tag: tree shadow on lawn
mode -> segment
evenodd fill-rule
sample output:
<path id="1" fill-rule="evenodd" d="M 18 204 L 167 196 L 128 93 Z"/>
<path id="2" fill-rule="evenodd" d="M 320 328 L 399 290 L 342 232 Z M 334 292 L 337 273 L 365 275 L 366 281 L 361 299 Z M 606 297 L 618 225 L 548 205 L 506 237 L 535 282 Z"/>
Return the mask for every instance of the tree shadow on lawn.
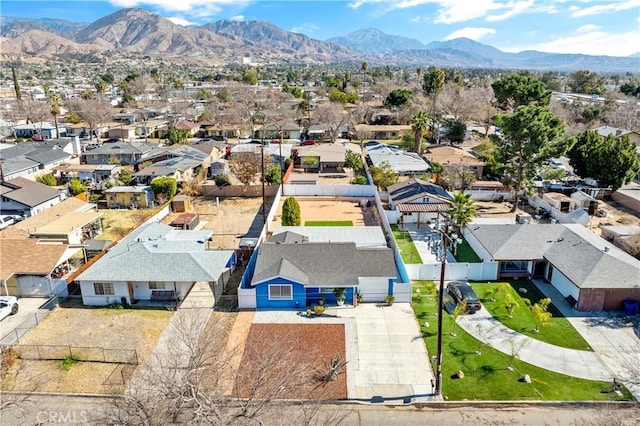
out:
<path id="1" fill-rule="evenodd" d="M 546 298 L 547 296 L 540 292 L 536 286 L 528 280 L 520 279 L 521 280 L 510 281 L 509 283 L 514 290 L 521 299 L 528 298 L 532 304 L 536 304 L 542 299 Z M 548 307 L 547 311 L 551 313 L 553 317 L 565 317 L 556 307 L 552 302 Z M 521 292 L 520 289 L 525 289 L 525 292 Z M 524 301 L 522 303 L 524 306 Z"/>

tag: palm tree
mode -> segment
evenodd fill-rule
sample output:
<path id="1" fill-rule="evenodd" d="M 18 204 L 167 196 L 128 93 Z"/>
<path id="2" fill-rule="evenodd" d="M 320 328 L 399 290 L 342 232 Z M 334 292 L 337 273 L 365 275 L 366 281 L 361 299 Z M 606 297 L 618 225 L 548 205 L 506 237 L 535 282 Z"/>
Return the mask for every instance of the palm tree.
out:
<path id="1" fill-rule="evenodd" d="M 366 75 L 368 68 L 368 64 L 367 62 L 363 62 L 361 66 L 361 68 L 363 72 L 363 86 L 365 85 L 366 79 Z"/>
<path id="2" fill-rule="evenodd" d="M 414 134 L 415 142 L 414 148 L 414 152 L 420 154 L 421 150 L 422 140 L 423 136 L 429 127 L 429 117 L 422 111 L 418 111 L 411 119 L 412 130 Z"/>
<path id="3" fill-rule="evenodd" d="M 108 85 L 107 84 L 104 80 L 100 79 L 98 79 L 94 84 L 99 97 L 105 93 L 107 89 Z"/>
<path id="4" fill-rule="evenodd" d="M 442 175 L 444 171 L 444 167 L 439 163 L 435 162 L 431 162 L 430 165 L 431 174 L 433 179 L 436 184 L 441 185 L 442 181 Z"/>
<path id="5" fill-rule="evenodd" d="M 471 221 L 475 217 L 476 209 L 475 202 L 471 199 L 471 195 L 459 192 L 454 195 L 450 208 L 447 213 L 454 223 L 460 233 Z"/>
<path id="6" fill-rule="evenodd" d="M 53 117 L 56 131 L 56 138 L 59 138 L 60 136 L 58 124 L 58 120 L 57 119 L 61 112 L 62 103 L 62 99 L 60 97 L 57 93 L 52 93 L 49 98 L 49 103 L 50 113 Z"/>

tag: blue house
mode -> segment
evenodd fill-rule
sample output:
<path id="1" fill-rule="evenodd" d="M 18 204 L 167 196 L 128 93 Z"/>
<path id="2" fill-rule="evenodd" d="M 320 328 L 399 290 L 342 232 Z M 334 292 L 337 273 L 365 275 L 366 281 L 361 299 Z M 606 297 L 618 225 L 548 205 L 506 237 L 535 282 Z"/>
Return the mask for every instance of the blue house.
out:
<path id="1" fill-rule="evenodd" d="M 318 304 L 321 298 L 328 304 L 335 304 L 334 288 L 345 288 L 345 302 L 351 304 L 359 291 L 365 301 L 384 301 L 385 297 L 392 292 L 394 283 L 397 279 L 397 271 L 392 250 L 387 247 L 358 247 L 355 242 L 310 242 L 308 237 L 287 231 L 274 236 L 259 247 L 255 259 L 255 267 L 251 281 L 243 284 L 247 288 L 255 289 L 256 307 L 277 309 L 290 308 L 302 308 Z"/>

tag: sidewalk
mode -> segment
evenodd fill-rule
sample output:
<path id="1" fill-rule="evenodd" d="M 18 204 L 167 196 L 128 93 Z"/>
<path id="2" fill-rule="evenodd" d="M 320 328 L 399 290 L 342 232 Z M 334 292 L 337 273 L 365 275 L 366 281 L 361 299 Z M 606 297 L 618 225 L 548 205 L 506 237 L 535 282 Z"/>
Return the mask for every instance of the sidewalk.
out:
<path id="1" fill-rule="evenodd" d="M 457 323 L 470 334 L 494 348 L 508 355 L 512 355 L 514 347 L 520 360 L 551 371 L 583 379 L 607 381 L 612 381 L 614 376 L 607 366 L 595 352 L 583 351 L 564 348 L 546 343 L 529 337 L 515 331 L 503 325 L 497 320 L 484 308 L 472 315 L 467 315 L 459 317 Z"/>

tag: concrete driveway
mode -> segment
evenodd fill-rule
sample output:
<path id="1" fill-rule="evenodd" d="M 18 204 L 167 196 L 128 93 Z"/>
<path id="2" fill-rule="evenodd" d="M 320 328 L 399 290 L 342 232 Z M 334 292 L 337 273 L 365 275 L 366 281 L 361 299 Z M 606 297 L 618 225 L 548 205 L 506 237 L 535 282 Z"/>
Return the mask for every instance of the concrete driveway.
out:
<path id="1" fill-rule="evenodd" d="M 36 314 L 38 310 L 49 298 L 18 298 L 19 312 L 15 315 L 10 315 L 0 322 L 0 340 L 4 341 L 8 335 L 16 333 L 16 329 L 19 328 L 17 331 L 18 335 L 21 336 L 26 333 L 26 329 L 30 328 L 36 325 Z M 38 321 L 41 319 L 39 315 Z"/>
<path id="2" fill-rule="evenodd" d="M 313 319 L 314 323 L 341 323 L 345 325 L 345 349 L 347 360 L 347 390 L 348 398 L 357 400 L 395 403 L 409 401 L 424 401 L 433 398 L 431 382 L 434 378 L 425 345 L 417 320 L 409 303 L 396 303 L 391 306 L 371 303 L 364 303 L 356 307 L 327 307 L 325 316 Z M 254 323 L 290 323 L 309 322 L 294 311 L 256 311 L 253 319 Z"/>

